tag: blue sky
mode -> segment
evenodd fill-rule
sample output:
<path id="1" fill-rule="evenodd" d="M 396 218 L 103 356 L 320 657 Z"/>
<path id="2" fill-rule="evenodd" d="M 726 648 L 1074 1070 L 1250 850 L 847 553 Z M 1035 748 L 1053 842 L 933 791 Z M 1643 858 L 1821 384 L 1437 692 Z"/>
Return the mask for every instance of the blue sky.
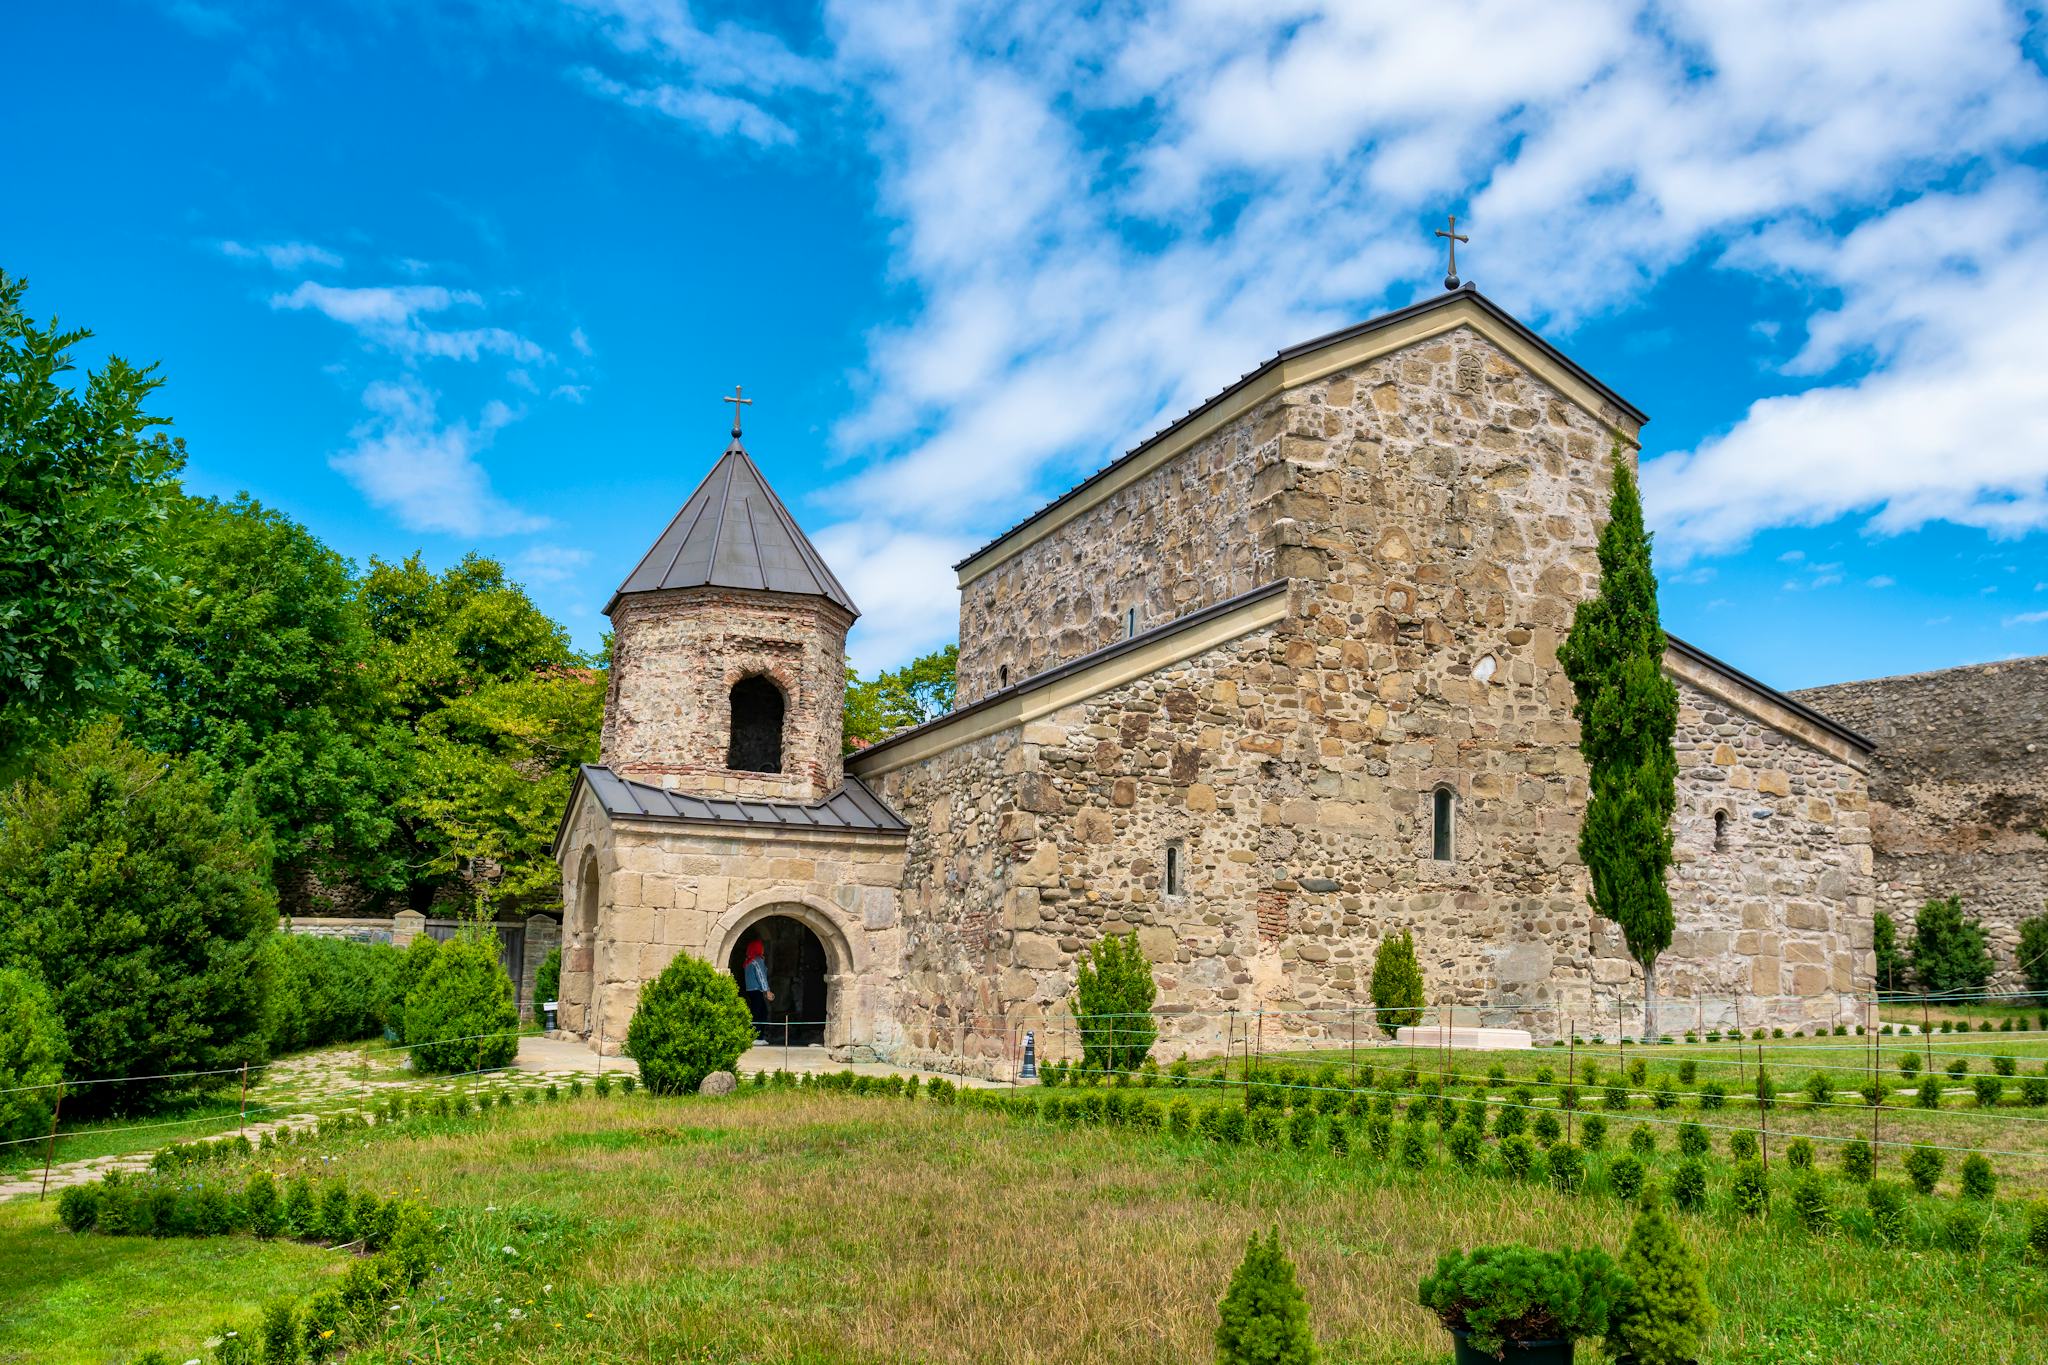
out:
<path id="1" fill-rule="evenodd" d="M 1670 630 L 1773 683 L 1794 686 L 2048 651 L 2048 76 L 2040 6 L 1990 3 L 1677 4 L 1173 5 L 942 4 L 937 0 L 713 7 L 672 0 L 514 0 L 491 4 L 118 2 L 24 10 L 10 25 L 14 87 L 0 120 L 0 268 L 31 279 L 30 311 L 96 329 L 89 351 L 163 363 L 159 406 L 190 445 L 189 488 L 276 504 L 358 561 L 420 549 L 438 565 L 473 547 L 503 558 L 587 648 L 597 643 L 603 601 L 723 447 L 731 385 L 747 386 L 749 447 L 866 611 L 851 648 L 868 669 L 953 638 L 953 560 L 1281 346 L 1436 291 L 1443 267 L 1429 232 L 1451 210 L 1472 236 L 1461 271 L 1650 414 L 1643 465 Z"/>

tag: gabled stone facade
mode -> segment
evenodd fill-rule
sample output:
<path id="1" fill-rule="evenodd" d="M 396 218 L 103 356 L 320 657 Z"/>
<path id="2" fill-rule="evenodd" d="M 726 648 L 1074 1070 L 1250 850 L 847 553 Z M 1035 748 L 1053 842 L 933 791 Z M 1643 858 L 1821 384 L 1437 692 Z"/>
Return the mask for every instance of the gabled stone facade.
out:
<path id="1" fill-rule="evenodd" d="M 959 710 L 848 759 L 843 767 L 899 824 L 858 833 L 791 832 L 792 811 L 764 810 L 742 830 L 637 818 L 629 797 L 580 793 L 559 846 L 572 903 L 564 993 L 587 1003 L 566 1026 L 611 1038 L 641 981 L 681 947 L 719 959 L 752 916 L 799 906 L 835 961 L 836 1041 L 912 1062 L 1002 1070 L 1027 1026 L 1057 1050 L 1077 954 L 1105 933 L 1135 931 L 1158 968 L 1165 1053 L 1220 1049 L 1256 1018 L 1281 1033 L 1333 1037 L 1357 1027 L 1376 944 L 1404 928 L 1415 934 L 1431 999 L 1486 1023 L 1596 1033 L 1640 995 L 1640 974 L 1612 928 L 1591 914 L 1575 844 L 1587 786 L 1557 643 L 1599 578 L 1595 553 L 1615 450 L 1631 460 L 1641 415 L 1486 301 L 1469 293 L 1444 297 L 1285 353 L 962 564 Z M 1659 967 L 1667 1028 L 1847 1020 L 1870 981 L 1871 854 L 1864 741 L 1838 724 L 1676 643 L 1666 664 L 1682 689 L 1676 939 Z M 735 671 L 772 667 L 771 637 L 806 662 L 793 694 L 839 700 L 822 664 L 845 630 L 820 598 L 658 600 L 626 609 L 614 691 L 630 714 L 607 722 L 605 762 L 663 785 L 717 794 L 750 788 L 704 763 L 718 744 L 716 699 Z M 816 801 L 820 787 L 793 785 L 759 794 Z M 1436 844 L 1439 802 L 1448 803 L 1448 850 Z M 825 721 L 796 741 L 812 754 Z"/>

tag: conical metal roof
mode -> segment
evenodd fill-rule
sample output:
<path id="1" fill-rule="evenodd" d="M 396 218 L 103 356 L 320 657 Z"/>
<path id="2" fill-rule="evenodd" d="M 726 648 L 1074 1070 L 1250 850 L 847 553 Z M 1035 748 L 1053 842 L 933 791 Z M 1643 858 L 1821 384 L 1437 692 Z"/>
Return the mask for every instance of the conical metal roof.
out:
<path id="1" fill-rule="evenodd" d="M 608 617 L 625 594 L 705 586 L 749 589 L 827 598 L 857 617 L 859 610 L 749 457 L 736 434 L 724 454 L 604 608 Z"/>

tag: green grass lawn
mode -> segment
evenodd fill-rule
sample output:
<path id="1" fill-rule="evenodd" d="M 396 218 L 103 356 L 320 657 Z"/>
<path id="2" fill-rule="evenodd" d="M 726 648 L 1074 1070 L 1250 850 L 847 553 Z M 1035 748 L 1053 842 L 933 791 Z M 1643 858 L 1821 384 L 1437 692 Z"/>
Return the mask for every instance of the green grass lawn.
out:
<path id="1" fill-rule="evenodd" d="M 876 1097 L 750 1089 L 731 1101 L 622 1098 L 521 1106 L 467 1122 L 416 1119 L 392 1136 L 351 1134 L 257 1158 L 271 1167 L 338 1171 L 383 1190 L 417 1191 L 446 1213 L 451 1236 L 442 1270 L 404 1304 L 389 1335 L 351 1361 L 604 1362 L 1196 1361 L 1210 1358 L 1215 1306 L 1250 1231 L 1277 1224 L 1297 1261 L 1329 1365 L 1417 1365 L 1449 1359 L 1448 1337 L 1414 1301 L 1415 1282 L 1441 1250 L 1507 1240 L 1620 1249 L 1628 1212 L 1595 1185 L 1577 1196 L 1433 1165 L 1416 1173 L 1365 1156 L 1225 1146 L 1123 1130 L 1061 1127 L 1017 1116 Z M 2001 1256 L 1877 1248 L 1846 1227 L 1821 1237 L 1799 1230 L 1782 1199 L 1762 1223 L 1719 1210 L 1681 1220 L 1705 1256 L 1721 1318 L 1705 1360 L 1721 1365 L 1792 1361 L 2004 1365 L 2041 1361 L 2048 1303 L 2042 1272 Z M 68 1237 L 17 1206 L 0 1226 L 0 1270 L 54 1259 L 45 1287 L 83 1274 L 106 1301 L 74 1328 L 79 1355 L 34 1355 L 14 1313 L 0 1314 L 0 1359 L 99 1359 L 142 1342 L 89 1335 L 155 1296 L 176 1293 L 196 1333 L 233 1305 L 253 1305 L 248 1283 L 207 1281 L 197 1244 Z M 248 1278 L 312 1251 L 227 1239 L 252 1259 Z M 156 1343 L 184 1361 L 197 1341 L 168 1324 Z M 139 1270 L 101 1276 L 78 1258 L 133 1257 Z"/>
<path id="2" fill-rule="evenodd" d="M 310 1293 L 340 1269 L 344 1258 L 318 1248 L 286 1243 L 261 1243 L 249 1238 L 159 1239 L 72 1236 L 55 1221 L 55 1202 L 17 1201 L 0 1205 L 0 1363 L 7 1365 L 110 1365 L 151 1347 L 169 1348 L 176 1363 L 202 1354 L 198 1347 L 222 1320 L 254 1324 L 266 1299 Z"/>

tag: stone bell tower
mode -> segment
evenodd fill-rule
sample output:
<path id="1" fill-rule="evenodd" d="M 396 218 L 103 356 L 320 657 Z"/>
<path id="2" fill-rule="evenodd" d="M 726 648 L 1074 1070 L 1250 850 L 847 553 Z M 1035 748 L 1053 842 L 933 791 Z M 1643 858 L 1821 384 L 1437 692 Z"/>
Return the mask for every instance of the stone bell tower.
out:
<path id="1" fill-rule="evenodd" d="M 840 788 L 846 634 L 859 611 L 743 448 L 736 404 L 732 440 L 719 460 L 604 608 L 614 627 L 612 668 L 601 739 L 601 762 L 623 777 L 695 795 L 818 801 Z"/>

